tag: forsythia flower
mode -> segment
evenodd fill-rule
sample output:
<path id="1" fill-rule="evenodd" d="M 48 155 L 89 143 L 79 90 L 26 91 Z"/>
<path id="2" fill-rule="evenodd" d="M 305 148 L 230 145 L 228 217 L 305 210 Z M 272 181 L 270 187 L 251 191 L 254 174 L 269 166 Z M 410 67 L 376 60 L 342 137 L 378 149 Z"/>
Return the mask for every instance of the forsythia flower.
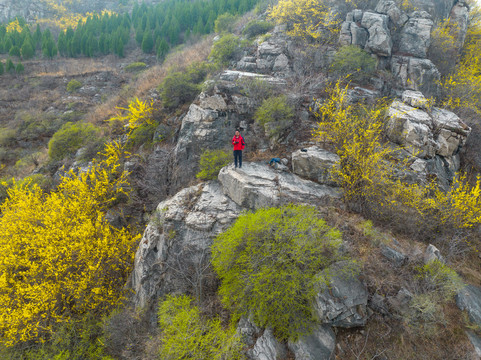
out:
<path id="1" fill-rule="evenodd" d="M 121 297 L 121 290 L 131 269 L 134 254 L 133 247 L 138 239 L 126 229 L 114 229 L 105 218 L 104 209 L 115 200 L 117 194 L 124 193 L 127 185 L 126 174 L 118 170 L 119 145 L 111 144 L 107 147 L 105 159 L 94 162 L 89 171 L 77 175 L 72 172 L 62 179 L 57 191 L 45 195 L 37 185 L 28 190 L 26 186 L 15 186 L 9 190 L 9 198 L 0 206 L 0 333 L 4 344 L 8 346 L 23 341 L 42 341 L 54 330 L 55 324 L 89 312 L 101 312 L 117 304 Z"/>

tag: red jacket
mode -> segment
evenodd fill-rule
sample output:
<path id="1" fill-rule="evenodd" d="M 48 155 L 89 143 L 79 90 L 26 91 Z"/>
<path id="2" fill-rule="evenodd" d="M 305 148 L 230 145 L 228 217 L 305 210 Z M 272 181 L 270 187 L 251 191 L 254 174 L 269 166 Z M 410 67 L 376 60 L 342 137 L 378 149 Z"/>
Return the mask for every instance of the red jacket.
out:
<path id="1" fill-rule="evenodd" d="M 245 143 L 243 138 L 239 134 L 239 137 L 234 136 L 232 140 L 232 145 L 234 146 L 233 150 L 243 150 L 245 146 Z"/>

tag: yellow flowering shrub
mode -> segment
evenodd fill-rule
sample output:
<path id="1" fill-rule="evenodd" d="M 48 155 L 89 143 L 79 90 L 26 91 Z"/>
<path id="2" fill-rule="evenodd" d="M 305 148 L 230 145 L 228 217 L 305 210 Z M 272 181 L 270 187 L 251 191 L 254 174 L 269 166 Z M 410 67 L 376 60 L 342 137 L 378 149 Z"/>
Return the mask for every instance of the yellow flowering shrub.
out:
<path id="1" fill-rule="evenodd" d="M 120 301 L 122 288 L 131 269 L 134 254 L 133 247 L 137 239 L 126 229 L 114 229 L 105 218 L 104 212 L 127 187 L 127 175 L 119 170 L 119 160 L 122 150 L 118 144 L 111 144 L 106 147 L 103 159 L 95 161 L 88 171 L 77 175 L 72 172 L 63 178 L 57 190 L 46 195 L 38 186 L 14 186 L 9 189 L 9 197 L 0 207 L 0 334 L 2 343 L 8 346 L 27 341 L 44 341 L 54 332 L 56 325 L 72 318 L 98 313 L 109 309 Z"/>
<path id="2" fill-rule="evenodd" d="M 118 121 L 124 124 L 128 125 L 129 134 L 137 128 L 143 125 L 154 125 L 156 121 L 152 118 L 153 108 L 153 101 L 148 102 L 146 101 L 141 101 L 136 97 L 129 103 L 128 108 L 124 108 L 118 107 L 117 109 L 125 111 L 124 115 L 120 113 L 118 115 L 109 119 L 110 122 Z"/>
<path id="3" fill-rule="evenodd" d="M 384 125 L 385 103 L 373 108 L 368 108 L 362 105 L 353 105 L 348 102 L 347 87 L 338 82 L 327 91 L 330 97 L 322 102 L 318 101 L 315 115 L 319 118 L 318 127 L 313 134 L 317 140 L 335 148 L 340 158 L 339 165 L 332 169 L 333 176 L 343 189 L 346 202 L 361 211 L 368 209 L 379 215 L 393 210 L 412 214 L 419 222 L 428 221 L 436 226 L 444 225 L 450 228 L 470 228 L 481 223 L 481 178 L 478 177 L 474 185 L 468 182 L 465 175 L 455 174 L 451 188 L 445 193 L 433 182 L 424 185 L 403 183 L 396 174 L 407 171 L 406 164 L 396 159 L 397 149 L 388 146 L 382 141 Z"/>
<path id="4" fill-rule="evenodd" d="M 313 39 L 324 42 L 331 42 L 336 40 L 340 25 L 342 21 L 337 14 L 332 11 L 331 6 L 323 1 L 309 0 L 280 0 L 277 5 L 269 9 L 268 17 L 280 23 L 286 23 L 289 27 L 288 34 L 292 36 L 299 37 L 306 39 Z"/>

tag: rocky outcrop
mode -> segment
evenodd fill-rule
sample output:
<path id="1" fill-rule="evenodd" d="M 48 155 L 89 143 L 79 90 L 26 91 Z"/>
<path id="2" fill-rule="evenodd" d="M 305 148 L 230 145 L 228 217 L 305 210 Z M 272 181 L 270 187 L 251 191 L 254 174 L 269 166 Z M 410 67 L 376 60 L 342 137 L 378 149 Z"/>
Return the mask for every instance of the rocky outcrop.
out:
<path id="1" fill-rule="evenodd" d="M 434 23 L 433 22 L 430 15 L 426 12 L 422 11 L 415 11 L 404 25 L 400 33 L 399 52 L 413 57 L 424 58 L 427 56 L 427 51 L 430 45 L 431 31 Z"/>
<path id="2" fill-rule="evenodd" d="M 298 341 L 294 342 L 289 341 L 288 346 L 289 350 L 294 354 L 296 360 L 327 360 L 331 359 L 334 353 L 336 342 L 336 338 L 334 333 L 330 326 L 326 325 L 320 325 L 314 329 L 312 333 L 306 336 L 301 337 Z"/>
<path id="3" fill-rule="evenodd" d="M 238 205 L 248 209 L 256 209 L 277 206 L 292 202 L 307 203 L 321 205 L 326 205 L 333 202 L 340 196 L 339 192 L 327 186 L 314 183 L 300 178 L 292 173 L 284 172 L 278 172 L 271 168 L 267 164 L 255 163 L 247 163 L 240 169 L 236 169 L 231 165 L 223 168 L 220 172 L 218 178 L 223 187 L 225 194 Z"/>
<path id="4" fill-rule="evenodd" d="M 422 92 L 425 96 L 430 97 L 437 95 L 439 91 L 438 85 L 437 84 L 440 78 L 440 73 L 432 61 L 428 59 L 422 59 L 406 56 L 394 55 L 391 60 L 391 71 L 395 78 L 395 83 L 399 88 L 413 90 Z"/>
<path id="5" fill-rule="evenodd" d="M 283 86 L 285 81 L 278 78 L 255 73 L 228 70 L 223 72 L 217 80 L 212 82 L 210 90 L 201 93 L 194 103 L 190 105 L 188 112 L 182 118 L 182 124 L 179 132 L 176 146 L 174 150 L 174 188 L 177 190 L 187 185 L 198 171 L 198 165 L 200 156 L 204 150 L 231 148 L 230 141 L 236 129 L 250 132 L 249 138 L 245 137 L 248 149 L 253 149 L 251 138 L 260 143 L 262 138 L 254 135 L 254 123 L 251 115 L 258 106 L 257 98 L 241 95 L 239 84 L 255 79 L 256 81 L 265 82 L 271 86 Z"/>
<path id="6" fill-rule="evenodd" d="M 455 34 L 458 51 L 462 48 L 467 29 L 468 9 L 464 3 L 451 0 L 414 0 L 409 9 L 400 9 L 393 0 L 380 0 L 373 11 L 354 10 L 347 14 L 346 20 L 341 26 L 339 41 L 341 45 L 355 45 L 364 49 L 378 58 L 378 69 L 390 69 L 395 76 L 394 89 L 408 89 L 422 91 L 426 96 L 430 97 L 438 95 L 438 87 L 437 82 L 441 75 L 436 67 L 427 57 L 431 41 L 431 32 L 435 21 L 448 18 L 454 28 L 458 28 Z"/>
<path id="7" fill-rule="evenodd" d="M 420 92 L 407 91 L 403 92 L 403 101 L 395 100 L 391 105 L 388 111 L 388 119 L 387 133 L 390 140 L 402 146 L 410 151 L 415 156 L 410 169 L 416 172 L 423 178 L 429 174 L 436 175 L 442 186 L 447 186 L 455 173 L 459 168 L 459 150 L 466 142 L 471 130 L 458 116 L 447 110 L 433 107 L 429 108 L 429 102 Z"/>
<path id="8" fill-rule="evenodd" d="M 481 327 L 481 288 L 473 285 L 468 285 L 460 291 L 459 291 L 456 297 L 456 303 L 461 310 L 467 312 L 470 321 L 476 325 Z"/>
<path id="9" fill-rule="evenodd" d="M 315 296 L 314 306 L 318 317 L 322 323 L 326 323 L 338 327 L 343 327 L 348 328 L 365 325 L 367 318 L 367 311 L 366 307 L 368 299 L 368 293 L 366 285 L 361 281 L 352 266 L 345 262 L 339 262 L 332 265 L 327 269 L 323 271 L 323 275 L 327 276 L 329 280 L 329 285 L 324 285 L 319 293 Z"/>
<path id="10" fill-rule="evenodd" d="M 271 329 L 266 329 L 261 337 L 258 338 L 253 348 L 247 352 L 248 359 L 253 360 L 273 360 L 284 359 L 287 354 L 287 350 L 284 344 L 281 343 L 275 338 Z"/>
<path id="11" fill-rule="evenodd" d="M 144 233 L 135 256 L 134 270 L 132 274 L 131 286 L 135 292 L 134 302 L 139 307 L 143 307 L 167 293 L 176 292 L 196 292 L 201 291 L 208 276 L 207 270 L 210 259 L 210 248 L 213 237 L 228 227 L 238 216 L 240 209 L 234 202 L 224 195 L 221 186 L 216 182 L 212 182 L 205 185 L 199 185 L 184 189 L 172 198 L 160 203 Z"/>
<path id="12" fill-rule="evenodd" d="M 292 154 L 292 172 L 304 178 L 323 184 L 334 185 L 335 183 L 331 177 L 332 167 L 339 163 L 339 156 L 326 150 L 322 149 L 317 146 L 312 146 L 305 149 L 299 149 Z"/>

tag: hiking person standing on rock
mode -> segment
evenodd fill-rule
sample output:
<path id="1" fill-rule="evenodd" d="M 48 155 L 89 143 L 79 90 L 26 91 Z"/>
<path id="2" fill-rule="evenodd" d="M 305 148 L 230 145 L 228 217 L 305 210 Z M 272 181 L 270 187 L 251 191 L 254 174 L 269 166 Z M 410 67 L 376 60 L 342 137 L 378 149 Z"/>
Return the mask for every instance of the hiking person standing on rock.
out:
<path id="1" fill-rule="evenodd" d="M 242 150 L 244 149 L 245 145 L 245 144 L 244 140 L 240 134 L 239 130 L 236 130 L 233 138 L 232 141 L 234 157 L 235 164 L 235 168 L 237 168 L 238 163 L 239 164 L 239 168 L 242 168 Z"/>

